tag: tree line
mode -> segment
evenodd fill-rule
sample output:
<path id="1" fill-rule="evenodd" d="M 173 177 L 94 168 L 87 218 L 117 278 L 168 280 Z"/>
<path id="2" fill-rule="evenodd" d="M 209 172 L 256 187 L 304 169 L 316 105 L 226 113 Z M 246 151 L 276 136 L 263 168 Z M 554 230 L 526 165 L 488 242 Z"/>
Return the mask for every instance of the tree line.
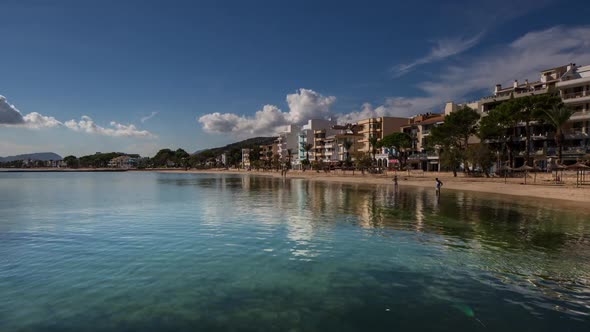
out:
<path id="1" fill-rule="evenodd" d="M 541 128 L 545 132 L 550 133 L 556 145 L 558 163 L 562 163 L 562 152 L 565 139 L 564 132 L 567 123 L 575 111 L 565 106 L 557 95 L 541 95 L 518 98 L 512 98 L 491 109 L 486 116 L 480 118 L 480 113 L 466 106 L 459 109 L 446 116 L 443 124 L 433 127 L 425 143 L 425 150 L 438 152 L 441 165 L 452 171 L 456 175 L 462 163 L 464 172 L 470 172 L 468 165 L 479 168 L 489 177 L 488 171 L 496 161 L 511 167 L 515 167 L 515 158 L 519 148 L 519 142 L 517 130 L 519 126 L 524 127 L 525 135 L 525 143 L 524 154 L 525 165 L 534 166 L 531 156 L 531 149 L 532 143 L 531 136 L 534 127 Z M 405 133 L 395 133 L 385 137 L 378 143 L 378 147 L 387 147 L 396 150 L 402 169 L 407 168 L 408 154 L 412 146 L 412 137 Z M 473 137 L 479 138 L 480 143 L 470 144 L 469 140 Z"/>

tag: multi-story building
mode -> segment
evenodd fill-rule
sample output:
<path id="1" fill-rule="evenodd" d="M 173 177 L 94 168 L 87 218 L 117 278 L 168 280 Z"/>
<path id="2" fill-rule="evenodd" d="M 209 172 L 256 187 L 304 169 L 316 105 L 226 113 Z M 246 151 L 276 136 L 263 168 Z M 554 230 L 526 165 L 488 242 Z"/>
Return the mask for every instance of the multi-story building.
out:
<path id="1" fill-rule="evenodd" d="M 577 66 L 574 64 L 568 67 L 568 71 L 562 76 L 561 81 L 556 84 L 564 104 L 577 111 L 571 118 L 572 125 L 570 134 L 574 139 L 576 135 L 587 140 L 590 133 L 590 65 L 584 66 Z"/>
<path id="2" fill-rule="evenodd" d="M 333 153 L 335 148 L 337 151 L 337 146 L 335 147 L 335 135 L 341 131 L 332 127 L 317 129 L 319 130 L 314 130 L 313 154 L 311 155 L 311 159 L 316 161 L 320 161 L 328 163 L 338 161 L 337 153 Z"/>
<path id="3" fill-rule="evenodd" d="M 138 164 L 138 158 L 135 158 L 127 155 L 123 155 L 114 158 L 109 161 L 108 165 L 109 167 L 118 168 L 122 168 L 127 169 L 132 168 L 136 168 Z"/>
<path id="4" fill-rule="evenodd" d="M 574 108 L 577 112 L 570 118 L 570 124 L 565 130 L 565 145 L 562 162 L 574 162 L 589 152 L 590 112 L 590 66 L 579 66 L 572 63 L 541 71 L 539 80 L 534 82 L 526 80 L 524 84 L 520 84 L 516 80 L 512 87 L 504 88 L 500 85 L 496 85 L 494 95 L 482 98 L 480 102 L 480 109 L 482 116 L 486 116 L 488 112 L 503 102 L 513 98 L 518 98 L 535 95 L 552 94 L 560 96 L 565 105 Z M 533 123 L 531 127 L 531 139 L 527 143 L 525 123 L 518 123 L 515 128 L 509 128 L 510 134 L 516 137 L 513 143 L 517 155 L 514 156 L 516 166 L 523 164 L 526 155 L 527 145 L 531 157 L 541 161 L 538 165 L 544 166 L 546 160 L 556 157 L 557 153 L 554 140 L 549 129 L 538 123 Z"/>
<path id="5" fill-rule="evenodd" d="M 292 156 L 298 154 L 299 144 L 299 134 L 302 127 L 295 125 L 288 125 L 284 132 L 280 133 L 276 141 L 277 147 L 277 152 L 282 160 L 286 160 L 288 156 L 290 151 Z"/>
<path id="6" fill-rule="evenodd" d="M 368 153 L 372 152 L 372 148 L 370 144 L 370 138 L 375 137 L 379 141 L 384 137 L 395 132 L 401 132 L 401 127 L 407 125 L 409 120 L 408 118 L 398 117 L 379 117 L 375 118 L 370 118 L 358 121 L 357 124 L 362 128 L 357 132 L 363 137 L 358 141 L 362 145 L 359 149 L 360 152 Z"/>
<path id="7" fill-rule="evenodd" d="M 411 142 L 411 146 L 408 152 L 409 156 L 408 159 L 414 167 L 428 171 L 440 171 L 439 157 L 437 153 L 433 151 L 427 152 L 427 142 L 431 129 L 436 126 L 444 123 L 445 114 L 433 113 L 424 113 L 410 118 L 408 124 L 402 127 L 403 132 L 410 136 Z"/>
<path id="8" fill-rule="evenodd" d="M 266 161 L 271 160 L 273 156 L 278 154 L 278 145 L 275 143 L 271 144 L 265 145 L 260 145 L 260 160 L 262 160 Z"/>
<path id="9" fill-rule="evenodd" d="M 314 160 L 314 152 L 313 148 L 315 144 L 315 139 L 314 134 L 316 130 L 327 129 L 331 128 L 337 123 L 333 120 L 329 119 L 310 119 L 307 124 L 303 125 L 300 131 L 298 136 L 297 151 L 293 159 L 293 164 L 294 168 L 301 168 L 302 161 L 306 160 L 308 154 L 310 161 Z M 312 149 L 308 152 L 305 148 L 309 144 L 311 145 Z"/>
<path id="10" fill-rule="evenodd" d="M 251 167 L 250 159 L 250 155 L 251 149 L 250 149 L 245 148 L 241 150 L 242 154 L 242 161 L 241 163 L 243 168 L 248 169 Z"/>
<path id="11" fill-rule="evenodd" d="M 485 114 L 501 103 L 512 98 L 518 98 L 526 96 L 546 94 L 552 92 L 556 92 L 556 87 L 562 76 L 567 72 L 571 70 L 574 64 L 570 64 L 541 71 L 539 81 L 530 82 L 526 79 L 524 83 L 520 83 L 516 79 L 511 87 L 504 87 L 500 84 L 496 84 L 493 95 L 485 97 L 480 100 L 481 112 Z"/>
<path id="12" fill-rule="evenodd" d="M 334 152 L 337 156 L 338 161 L 345 161 L 348 155 L 349 159 L 354 161 L 354 156 L 356 152 L 360 152 L 364 145 L 361 141 L 364 136 L 358 133 L 354 132 L 342 132 L 335 135 L 334 138 Z M 346 142 L 350 142 L 351 146 L 347 151 L 346 147 Z"/>

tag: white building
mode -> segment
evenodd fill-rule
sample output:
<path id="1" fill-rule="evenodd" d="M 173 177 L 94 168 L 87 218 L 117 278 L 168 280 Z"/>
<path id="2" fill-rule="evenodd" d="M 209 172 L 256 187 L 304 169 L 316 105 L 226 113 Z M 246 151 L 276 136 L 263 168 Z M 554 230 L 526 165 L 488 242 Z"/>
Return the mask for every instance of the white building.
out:
<path id="1" fill-rule="evenodd" d="M 590 133 L 590 65 L 584 66 L 578 66 L 572 64 L 567 66 L 567 72 L 561 77 L 561 81 L 556 84 L 564 104 L 577 111 L 571 118 L 573 133 L 577 133 L 587 138 Z"/>
<path id="2" fill-rule="evenodd" d="M 301 127 L 296 125 L 288 125 L 285 131 L 280 134 L 276 141 L 277 145 L 277 152 L 282 160 L 286 160 L 288 156 L 288 151 L 290 150 L 292 155 L 292 159 L 296 159 L 298 152 L 299 147 L 298 138 Z"/>
<path id="3" fill-rule="evenodd" d="M 314 132 L 317 130 L 326 129 L 330 129 L 337 124 L 335 120 L 327 119 L 310 119 L 307 124 L 303 125 L 298 135 L 298 140 L 296 153 L 294 154 L 293 161 L 293 167 L 299 168 L 302 161 L 306 159 L 307 154 L 304 147 L 308 144 L 314 145 Z M 310 158 L 310 162 L 312 160 L 311 156 L 313 156 L 313 149 L 309 151 Z"/>
<path id="4" fill-rule="evenodd" d="M 250 163 L 250 154 L 251 150 L 246 148 L 245 148 L 241 150 L 242 154 L 242 167 L 246 169 L 250 168 L 251 164 Z"/>

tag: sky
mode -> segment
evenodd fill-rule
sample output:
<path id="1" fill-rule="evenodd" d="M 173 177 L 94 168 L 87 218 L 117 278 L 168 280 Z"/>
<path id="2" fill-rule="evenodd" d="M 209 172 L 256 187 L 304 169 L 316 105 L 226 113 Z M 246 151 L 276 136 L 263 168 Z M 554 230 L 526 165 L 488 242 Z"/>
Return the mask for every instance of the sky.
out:
<path id="1" fill-rule="evenodd" d="M 441 112 L 446 101 L 467 102 L 492 94 L 495 83 L 509 84 L 514 80 L 536 80 L 541 70 L 569 63 L 590 64 L 590 8 L 585 1 L 563 0 L 512 1 L 509 6 L 493 1 L 436 1 L 404 2 L 382 1 L 223 1 L 134 1 L 0 0 L 0 37 L 0 156 L 49 151 L 65 156 L 115 151 L 153 156 L 160 148 L 183 148 L 189 152 L 219 146 L 249 137 L 274 135 L 288 124 L 301 124 L 311 118 L 335 118 L 340 122 L 349 122 L 372 116 L 406 116 L 427 112 Z"/>

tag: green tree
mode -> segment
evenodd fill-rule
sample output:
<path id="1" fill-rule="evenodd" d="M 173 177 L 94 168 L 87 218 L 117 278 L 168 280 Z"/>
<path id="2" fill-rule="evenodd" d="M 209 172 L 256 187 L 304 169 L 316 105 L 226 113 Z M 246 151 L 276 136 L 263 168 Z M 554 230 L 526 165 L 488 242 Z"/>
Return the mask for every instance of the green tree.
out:
<path id="1" fill-rule="evenodd" d="M 369 142 L 371 149 L 372 157 L 374 161 L 376 154 L 376 152 L 378 147 L 379 141 L 377 137 L 376 136 L 372 136 L 369 138 Z"/>
<path id="2" fill-rule="evenodd" d="M 469 146 L 466 151 L 467 155 L 467 159 L 475 166 L 479 166 L 484 173 L 486 177 L 489 177 L 489 170 L 493 164 L 495 159 L 494 154 L 485 143 L 477 143 Z"/>
<path id="3" fill-rule="evenodd" d="M 544 119 L 547 124 L 552 127 L 555 132 L 554 139 L 556 144 L 558 148 L 558 162 L 561 163 L 562 161 L 562 154 L 564 139 L 564 127 L 571 117 L 575 112 L 575 111 L 561 104 L 553 106 L 551 109 L 546 109 L 543 111 L 544 115 Z"/>
<path id="4" fill-rule="evenodd" d="M 355 168 L 359 170 L 364 174 L 365 170 L 372 166 L 372 160 L 371 156 L 367 153 L 360 152 L 356 152 L 354 155 L 354 162 Z"/>
<path id="5" fill-rule="evenodd" d="M 464 162 L 464 171 L 468 173 L 468 163 L 465 151 L 467 149 L 469 138 L 478 132 L 478 122 L 480 115 L 474 110 L 466 106 L 453 112 L 446 116 L 443 124 L 432 129 L 429 142 L 430 146 L 437 146 L 441 148 L 443 152 L 448 156 L 444 158 L 451 163 L 447 166 L 453 167 L 454 173 L 456 177 L 457 159 Z"/>
<path id="6" fill-rule="evenodd" d="M 271 153 L 272 157 L 271 156 L 272 169 L 273 167 L 276 171 L 280 171 L 279 170 L 281 166 L 281 163 L 279 154 L 272 154 L 272 151 Z"/>
<path id="7" fill-rule="evenodd" d="M 407 149 L 411 148 L 412 143 L 411 138 L 408 134 L 401 132 L 397 132 L 386 136 L 381 140 L 380 145 L 389 149 L 396 151 L 396 156 L 400 162 L 400 166 L 403 168 L 405 167 L 407 159 Z"/>
<path id="8" fill-rule="evenodd" d="M 164 149 L 162 149 L 158 151 L 158 152 L 152 159 L 152 164 L 156 167 L 162 167 L 167 165 L 168 161 L 170 161 L 174 162 L 175 156 L 175 152 L 168 148 Z"/>
<path id="9" fill-rule="evenodd" d="M 457 170 L 461 163 L 464 159 L 464 153 L 454 146 L 450 145 L 446 146 L 440 150 L 439 158 L 442 166 L 449 168 L 453 173 L 454 177 L 458 176 L 457 175 Z"/>
<path id="10" fill-rule="evenodd" d="M 558 96 L 551 94 L 543 94 L 545 95 L 527 96 L 507 101 L 508 104 L 515 104 L 509 107 L 515 111 L 515 119 L 525 124 L 526 145 L 525 148 L 525 164 L 531 166 L 532 162 L 530 157 L 531 137 L 531 124 L 544 117 L 544 110 L 550 109 L 559 104 L 561 100 Z"/>
<path id="11" fill-rule="evenodd" d="M 505 151 L 507 151 L 509 164 L 513 167 L 514 153 L 514 138 L 515 134 L 514 129 L 518 121 L 515 117 L 512 109 L 510 105 L 502 104 L 500 106 L 493 109 L 486 116 L 481 119 L 478 136 L 487 143 L 489 147 L 498 152 L 502 152 L 503 156 Z"/>
<path id="12" fill-rule="evenodd" d="M 287 159 L 286 168 L 289 169 L 292 167 L 292 156 L 293 152 L 292 149 L 287 149 Z"/>
<path id="13" fill-rule="evenodd" d="M 72 155 L 68 155 L 70 156 L 66 156 L 63 160 L 68 168 L 76 168 L 79 166 L 79 162 L 78 158 Z"/>
<path id="14" fill-rule="evenodd" d="M 345 149 L 346 153 L 346 162 L 349 163 L 350 163 L 350 152 L 349 152 L 353 145 L 353 141 L 348 139 L 346 139 L 343 143 L 343 148 Z"/>

